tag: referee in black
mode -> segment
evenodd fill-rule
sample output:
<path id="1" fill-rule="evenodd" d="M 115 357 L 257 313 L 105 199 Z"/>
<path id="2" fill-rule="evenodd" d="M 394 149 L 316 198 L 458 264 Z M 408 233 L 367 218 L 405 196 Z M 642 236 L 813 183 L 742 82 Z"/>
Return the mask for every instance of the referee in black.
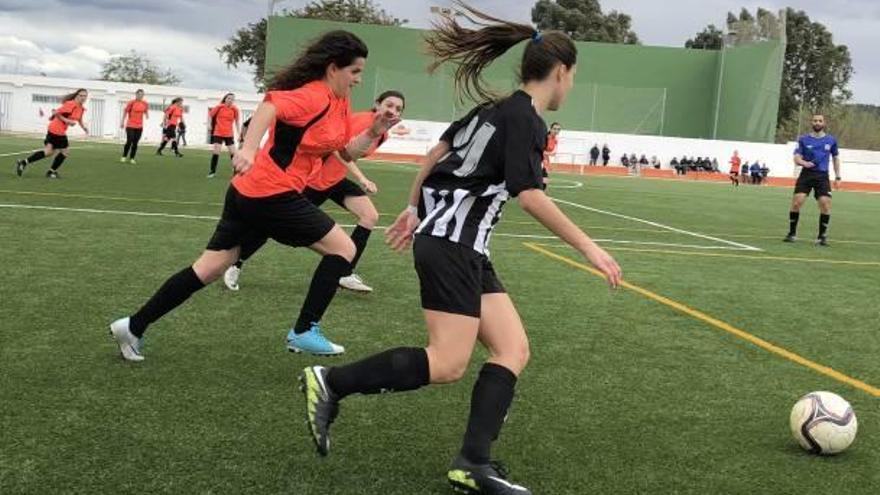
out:
<path id="1" fill-rule="evenodd" d="M 812 132 L 799 137 L 794 154 L 794 163 L 802 168 L 796 184 L 789 216 L 790 229 L 783 241 L 795 243 L 801 207 L 812 191 L 819 205 L 820 217 L 817 241 L 817 246 L 828 246 L 827 231 L 830 221 L 832 201 L 831 184 L 829 177 L 829 163 L 833 161 L 836 188 L 841 180 L 838 144 L 836 138 L 826 132 L 825 116 L 816 113 L 812 118 Z"/>

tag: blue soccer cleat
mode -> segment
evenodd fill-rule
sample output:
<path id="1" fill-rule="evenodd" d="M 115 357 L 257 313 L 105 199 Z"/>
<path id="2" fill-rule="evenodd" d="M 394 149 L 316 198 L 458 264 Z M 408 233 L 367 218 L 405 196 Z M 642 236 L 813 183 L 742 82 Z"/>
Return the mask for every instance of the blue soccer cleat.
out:
<path id="1" fill-rule="evenodd" d="M 333 343 L 326 338 L 322 333 L 318 323 L 313 322 L 310 329 L 307 332 L 296 334 L 292 328 L 287 335 L 287 347 L 289 351 L 297 353 L 303 352 L 315 355 L 330 356 L 344 353 L 344 347 Z"/>

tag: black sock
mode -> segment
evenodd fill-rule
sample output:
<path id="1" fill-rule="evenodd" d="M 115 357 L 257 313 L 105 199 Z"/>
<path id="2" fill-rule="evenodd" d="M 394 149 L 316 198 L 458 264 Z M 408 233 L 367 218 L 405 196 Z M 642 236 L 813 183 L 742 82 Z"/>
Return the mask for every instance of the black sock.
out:
<path id="1" fill-rule="evenodd" d="M 485 363 L 481 370 L 472 392 L 470 416 L 461 451 L 461 455 L 469 461 L 476 464 L 485 464 L 489 462 L 491 443 L 498 437 L 509 407 L 513 399 L 515 385 L 518 378 L 508 368 L 492 363 Z"/>
<path id="2" fill-rule="evenodd" d="M 55 158 L 51 167 L 51 170 L 56 171 L 60 168 L 64 161 L 65 161 L 66 157 L 63 153 L 58 153 L 55 157 Z"/>
<path id="3" fill-rule="evenodd" d="M 326 309 L 329 305 L 337 291 L 340 278 L 351 274 L 351 263 L 342 257 L 337 255 L 328 255 L 323 257 L 315 271 L 310 284 L 309 290 L 294 328 L 295 333 L 299 334 L 308 331 L 313 323 L 320 322 Z"/>
<path id="4" fill-rule="evenodd" d="M 29 156 L 26 160 L 28 164 L 38 161 L 44 158 L 45 158 L 46 155 L 44 151 L 41 150 L 36 152 Z"/>
<path id="5" fill-rule="evenodd" d="M 210 174 L 215 174 L 216 171 L 219 158 L 219 155 L 215 154 L 212 154 L 210 164 Z"/>
<path id="6" fill-rule="evenodd" d="M 790 225 L 789 236 L 795 236 L 797 231 L 797 227 L 799 219 L 799 212 L 794 211 L 790 211 L 789 217 L 790 219 Z"/>
<path id="7" fill-rule="evenodd" d="M 178 145 L 177 141 L 172 141 L 171 147 L 175 154 L 179 154 Z"/>
<path id="8" fill-rule="evenodd" d="M 367 245 L 369 237 L 372 231 L 368 228 L 357 225 L 350 236 L 356 248 L 356 253 L 351 263 L 352 269 L 353 271 L 356 266 Z"/>
<path id="9" fill-rule="evenodd" d="M 163 140 L 160 145 L 158 149 L 158 152 L 161 152 L 166 146 L 168 142 L 167 140 Z"/>
<path id="10" fill-rule="evenodd" d="M 191 265 L 170 277 L 144 305 L 141 309 L 130 317 L 130 330 L 136 336 L 141 338 L 148 326 L 187 300 L 191 295 L 205 286 L 195 273 Z"/>
<path id="11" fill-rule="evenodd" d="M 240 267 L 242 262 L 246 261 L 256 253 L 269 239 L 265 237 L 261 237 L 259 238 L 255 238 L 245 239 L 240 246 L 239 262 L 235 265 Z"/>
<path id="12" fill-rule="evenodd" d="M 242 259 L 240 259 L 234 263 L 234 266 L 240 269 L 242 268 L 244 260 Z"/>
<path id="13" fill-rule="evenodd" d="M 131 148 L 131 141 L 126 141 L 125 145 L 124 145 L 122 157 L 124 158 L 127 157 Z"/>
<path id="14" fill-rule="evenodd" d="M 820 214 L 819 226 L 819 230 L 818 237 L 821 238 L 825 238 L 826 236 L 827 229 L 829 225 L 830 221 L 830 214 Z"/>
<path id="15" fill-rule="evenodd" d="M 427 352 L 422 348 L 409 348 L 401 347 L 388 350 L 347 365 L 331 368 L 327 375 L 327 383 L 331 391 L 340 399 L 353 393 L 372 394 L 384 392 L 398 392 L 414 390 L 428 384 L 430 378 Z"/>
<path id="16" fill-rule="evenodd" d="M 130 153 L 129 158 L 134 159 L 136 155 L 138 146 L 138 142 L 134 141 L 131 145 Z"/>

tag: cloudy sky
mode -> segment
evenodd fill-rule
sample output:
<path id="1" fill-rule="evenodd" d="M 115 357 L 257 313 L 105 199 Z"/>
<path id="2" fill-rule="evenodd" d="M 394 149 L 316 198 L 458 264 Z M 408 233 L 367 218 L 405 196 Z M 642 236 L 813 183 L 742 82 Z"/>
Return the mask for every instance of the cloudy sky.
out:
<path id="1" fill-rule="evenodd" d="M 247 68 L 227 69 L 215 51 L 238 28 L 266 15 L 268 0 L 0 0 L 0 71 L 93 79 L 98 75 L 101 63 L 113 55 L 135 50 L 144 53 L 179 75 L 186 86 L 247 91 L 253 89 Z M 678 46 L 709 23 L 723 25 L 726 11 L 746 7 L 753 12 L 759 5 L 774 11 L 787 5 L 804 10 L 814 19 L 823 23 L 834 33 L 835 41 L 849 46 L 856 72 L 851 83 L 855 101 L 880 105 L 880 59 L 876 55 L 876 47 L 880 45 L 880 0 L 712 0 L 600 0 L 604 10 L 616 9 L 632 15 L 635 30 L 644 44 Z M 387 11 L 410 21 L 409 27 L 428 26 L 429 5 L 449 5 L 449 0 L 374 0 Z M 486 11 L 515 20 L 528 22 L 532 0 L 471 0 L 471 4 Z M 308 2 L 304 0 L 280 0 L 276 8 L 297 8 Z"/>

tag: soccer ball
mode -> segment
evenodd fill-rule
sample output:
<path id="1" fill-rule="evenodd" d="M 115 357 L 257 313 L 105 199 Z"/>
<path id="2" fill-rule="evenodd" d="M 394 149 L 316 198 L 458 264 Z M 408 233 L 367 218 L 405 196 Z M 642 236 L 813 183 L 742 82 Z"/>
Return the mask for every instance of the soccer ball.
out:
<path id="1" fill-rule="evenodd" d="M 791 412 L 790 419 L 790 425 L 793 436 L 803 448 L 814 454 L 831 455 L 839 453 L 848 448 L 855 438 L 857 431 L 857 421 L 854 411 L 848 402 L 834 393 L 820 391 L 810 393 L 804 396 L 796 403 Z"/>

